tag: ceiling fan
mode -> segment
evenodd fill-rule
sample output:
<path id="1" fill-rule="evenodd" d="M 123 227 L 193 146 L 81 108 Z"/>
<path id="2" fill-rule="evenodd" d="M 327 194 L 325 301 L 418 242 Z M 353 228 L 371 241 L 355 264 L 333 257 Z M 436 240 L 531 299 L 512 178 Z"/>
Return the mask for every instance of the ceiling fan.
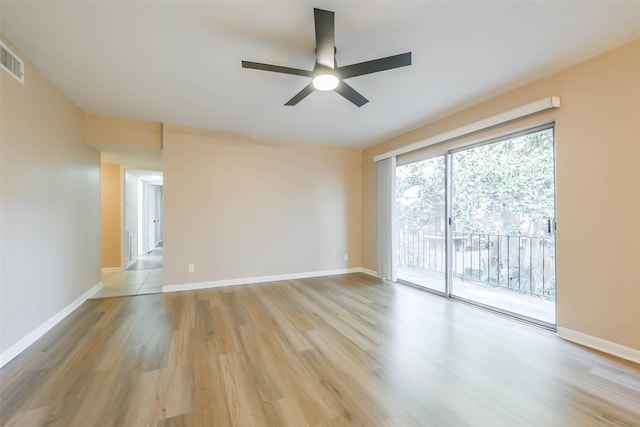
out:
<path id="1" fill-rule="evenodd" d="M 248 61 L 242 61 L 242 67 L 247 68 L 309 77 L 313 80 L 284 105 L 291 106 L 296 105 L 315 90 L 328 91 L 333 90 L 357 106 L 360 107 L 368 102 L 366 98 L 346 83 L 345 79 L 378 72 L 400 67 L 411 65 L 411 52 L 391 56 L 349 65 L 338 67 L 335 58 L 336 51 L 334 38 L 335 34 L 335 13 L 330 11 L 314 8 L 315 33 L 316 41 L 316 61 L 313 71 Z"/>

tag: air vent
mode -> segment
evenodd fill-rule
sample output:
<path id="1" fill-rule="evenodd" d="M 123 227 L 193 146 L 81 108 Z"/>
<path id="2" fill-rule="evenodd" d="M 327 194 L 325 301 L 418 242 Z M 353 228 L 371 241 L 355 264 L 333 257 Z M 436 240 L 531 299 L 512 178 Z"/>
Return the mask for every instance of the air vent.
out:
<path id="1" fill-rule="evenodd" d="M 9 49 L 0 41 L 0 59 L 1 67 L 11 75 L 23 84 L 24 84 L 24 65 L 22 60 L 21 60 Z"/>

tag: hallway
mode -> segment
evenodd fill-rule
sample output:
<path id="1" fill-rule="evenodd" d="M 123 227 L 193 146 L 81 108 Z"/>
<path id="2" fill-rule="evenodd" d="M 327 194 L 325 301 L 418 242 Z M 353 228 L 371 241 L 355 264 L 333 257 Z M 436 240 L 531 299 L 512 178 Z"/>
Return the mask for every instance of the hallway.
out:
<path id="1" fill-rule="evenodd" d="M 129 271 L 136 270 L 157 269 L 163 267 L 163 248 L 161 243 L 160 245 L 150 252 L 148 254 L 139 256 L 137 260 L 126 269 Z"/>
<path id="2" fill-rule="evenodd" d="M 163 268 L 154 268 L 156 269 L 134 270 L 130 270 L 112 273 L 103 273 L 102 278 L 103 288 L 91 297 L 91 299 L 107 298 L 111 297 L 130 296 L 148 294 L 162 293 L 163 277 Z"/>
<path id="3" fill-rule="evenodd" d="M 148 254 L 140 256 L 127 270 L 118 272 L 104 273 L 102 275 L 103 288 L 91 297 L 92 299 L 162 293 L 163 277 L 163 248 L 159 246 Z"/>

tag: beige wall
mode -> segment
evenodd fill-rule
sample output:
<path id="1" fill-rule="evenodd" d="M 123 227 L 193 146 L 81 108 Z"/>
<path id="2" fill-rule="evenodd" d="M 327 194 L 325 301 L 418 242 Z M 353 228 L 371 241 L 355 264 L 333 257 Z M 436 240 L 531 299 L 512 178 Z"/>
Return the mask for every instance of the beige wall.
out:
<path id="1" fill-rule="evenodd" d="M 279 141 L 228 133 L 184 128 L 164 124 L 165 255 L 165 284 L 179 284 L 272 275 L 310 272 L 360 266 L 361 188 L 360 151 Z M 195 273 L 186 273 L 189 262 L 195 264 Z M 349 262 L 343 259 L 344 253 L 349 253 Z"/>
<path id="2" fill-rule="evenodd" d="M 640 42 L 639 40 L 571 68 L 508 93 L 371 148 L 363 151 L 363 266 L 376 271 L 376 180 L 373 156 L 390 150 L 548 96 L 561 96 L 562 108 L 526 119 L 528 124 L 556 119 L 557 257 L 558 291 L 558 326 L 566 328 L 636 349 L 640 349 L 640 309 L 640 280 L 635 270 L 640 254 L 640 180 L 638 176 L 638 162 L 640 157 Z"/>
<path id="3" fill-rule="evenodd" d="M 1 200 L 0 228 L 1 232 L 0 313 L 0 353 L 4 351 L 57 313 L 100 281 L 100 175 L 99 152 L 83 143 L 84 114 L 41 74 L 18 50 L 9 47 L 25 60 L 25 86 L 19 83 L 5 72 L 0 70 L 1 110 L 0 152 Z"/>
<path id="4" fill-rule="evenodd" d="M 121 215 L 122 211 L 121 200 L 121 169 L 119 164 L 101 164 L 101 189 L 102 255 L 102 268 L 114 268 L 121 267 L 121 248 L 122 242 Z"/>
<path id="5" fill-rule="evenodd" d="M 158 122 L 153 122 L 133 120 L 92 114 L 84 114 L 84 140 L 92 144 L 110 146 L 124 146 L 129 148 L 156 149 L 162 149 L 162 124 Z"/>

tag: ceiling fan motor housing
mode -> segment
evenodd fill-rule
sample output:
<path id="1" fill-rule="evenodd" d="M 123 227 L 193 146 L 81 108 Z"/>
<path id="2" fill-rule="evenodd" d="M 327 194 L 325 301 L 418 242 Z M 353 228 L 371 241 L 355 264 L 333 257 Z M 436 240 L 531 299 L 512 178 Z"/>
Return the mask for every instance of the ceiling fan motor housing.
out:
<path id="1" fill-rule="evenodd" d="M 313 80 L 284 105 L 291 106 L 296 105 L 315 90 L 335 91 L 358 107 L 366 104 L 368 100 L 344 81 L 345 79 L 411 65 L 411 52 L 391 56 L 349 65 L 337 68 L 335 56 L 337 52 L 335 44 L 335 12 L 314 8 L 314 17 L 316 41 L 316 61 L 313 71 L 247 61 L 243 61 L 241 67 L 309 77 Z"/>

